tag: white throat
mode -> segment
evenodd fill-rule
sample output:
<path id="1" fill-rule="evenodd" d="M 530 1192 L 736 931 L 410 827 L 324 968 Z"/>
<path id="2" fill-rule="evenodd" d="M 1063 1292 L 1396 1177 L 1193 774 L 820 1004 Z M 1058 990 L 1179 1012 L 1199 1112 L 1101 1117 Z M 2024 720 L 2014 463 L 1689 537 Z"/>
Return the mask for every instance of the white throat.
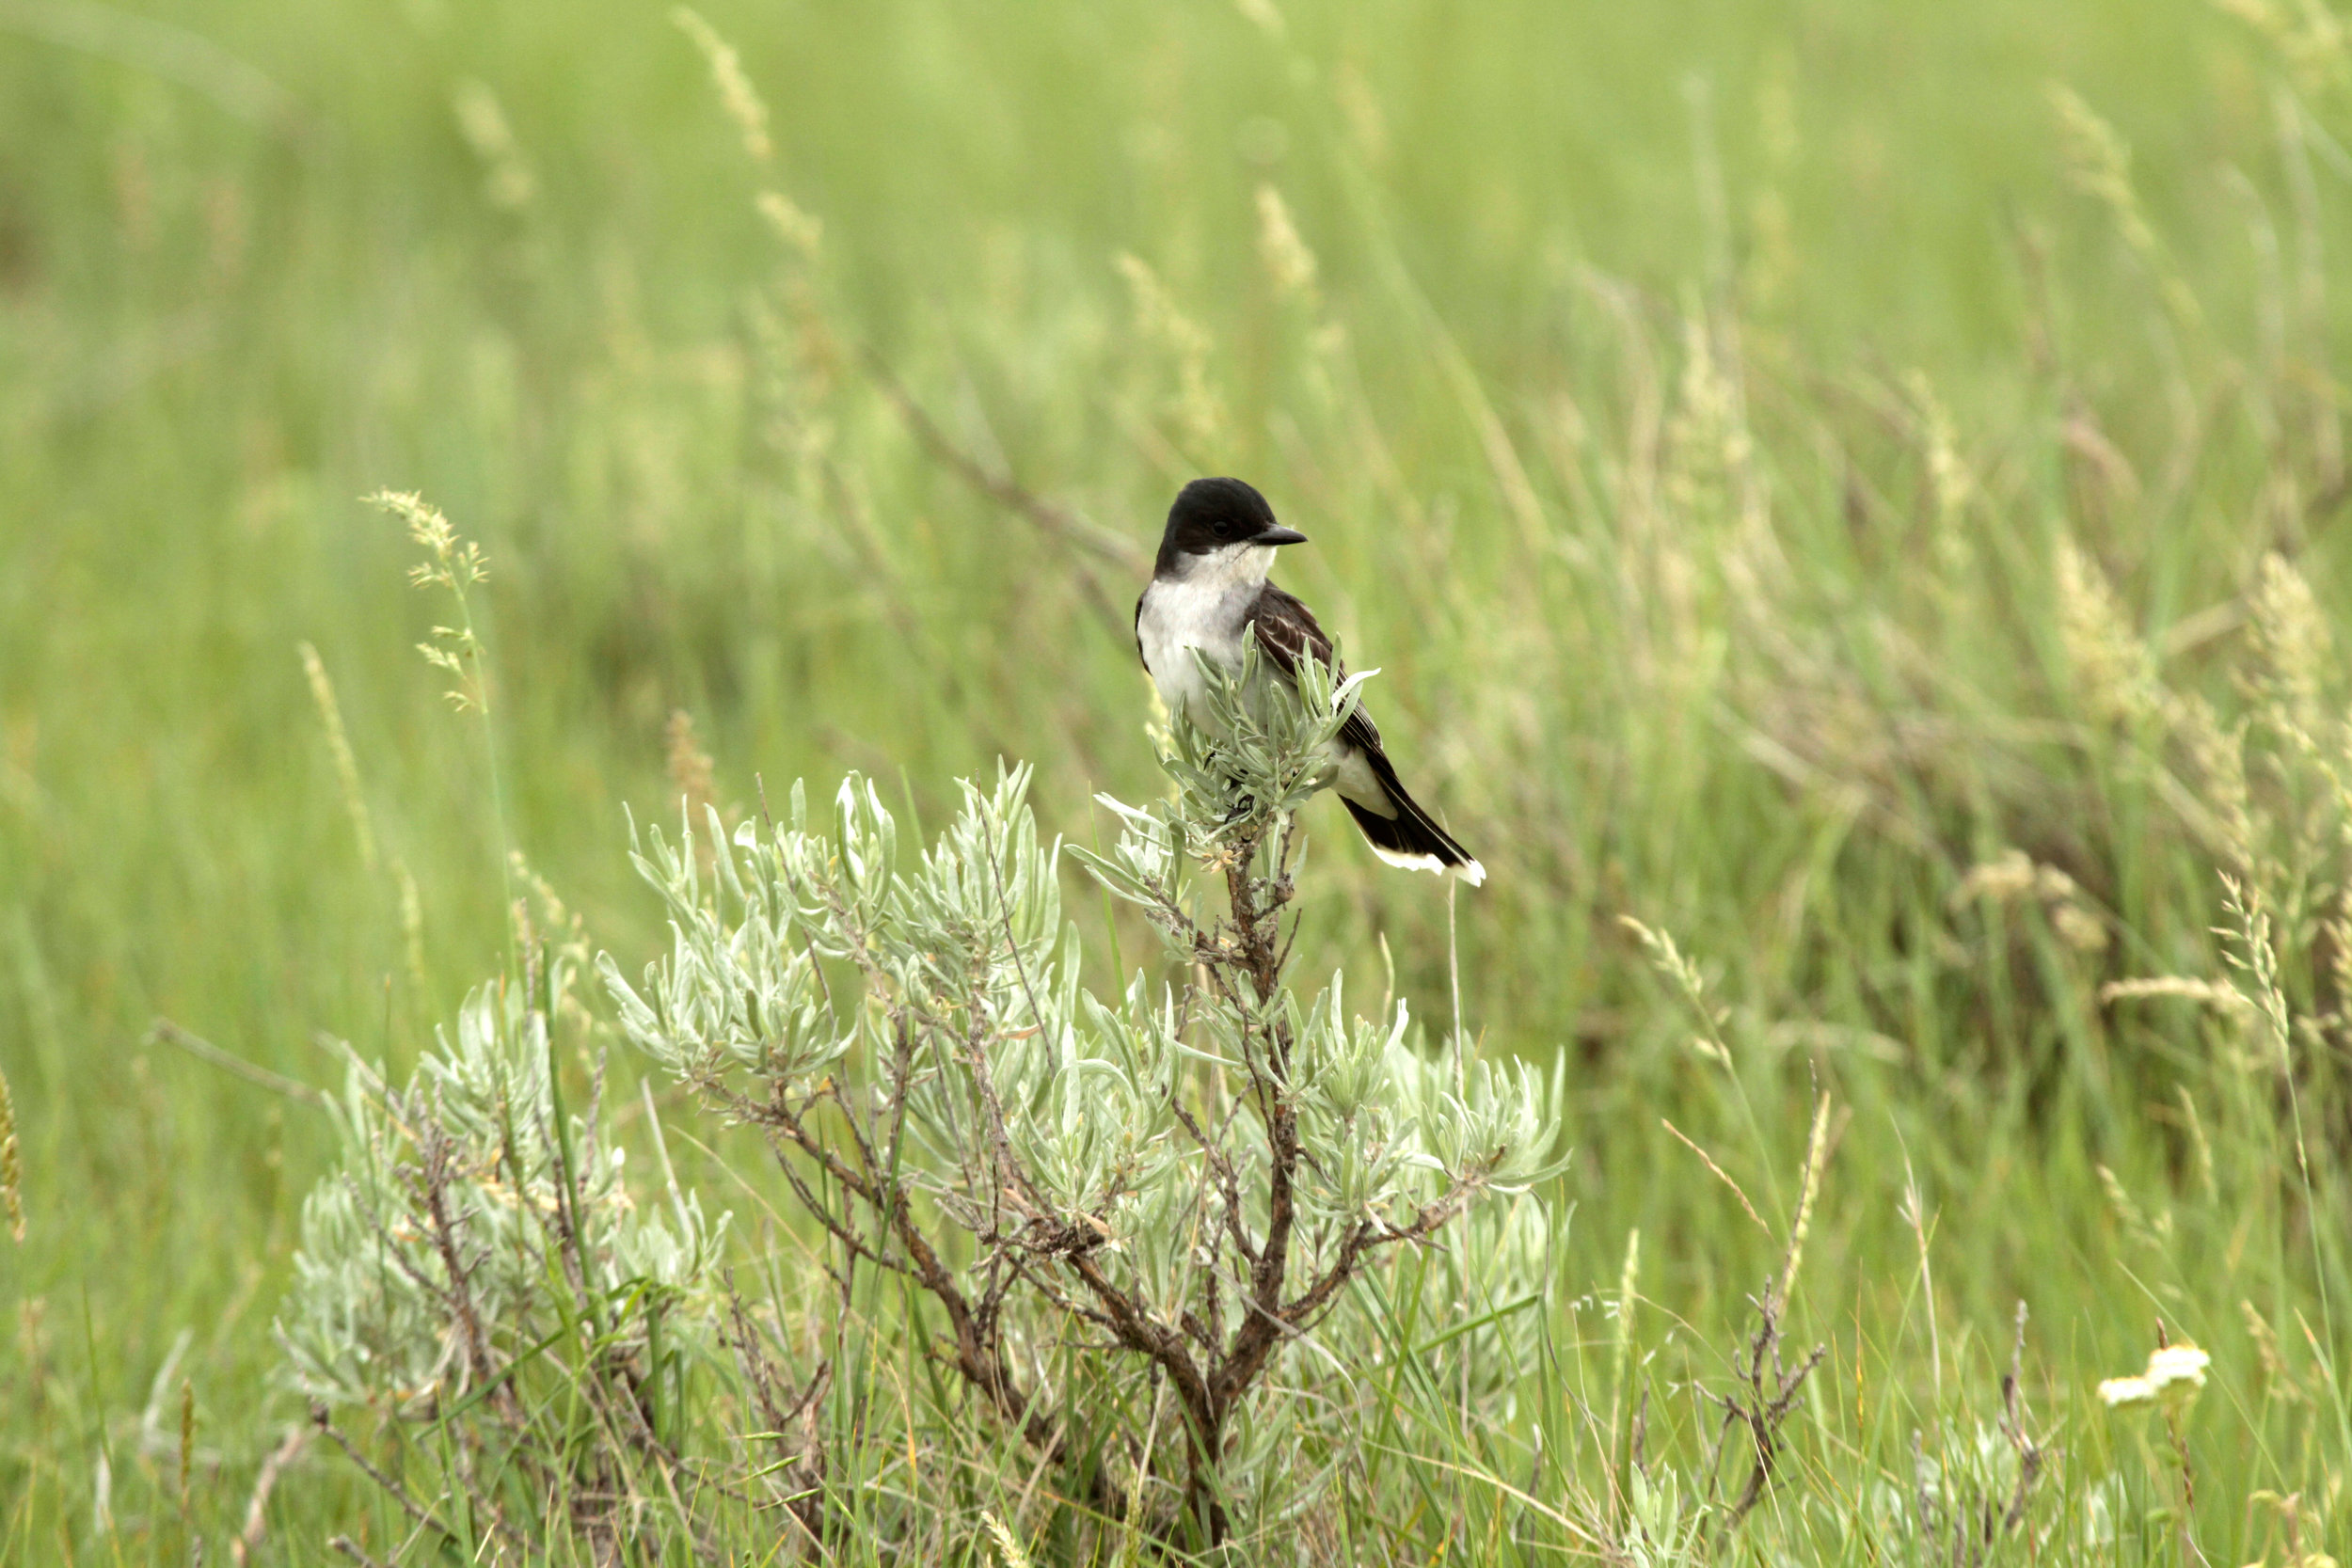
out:
<path id="1" fill-rule="evenodd" d="M 1187 593 L 1216 593 L 1234 588 L 1255 589 L 1267 579 L 1277 551 L 1274 546 L 1234 543 L 1202 555 L 1179 554 L 1168 576 L 1158 580 L 1166 586 L 1181 585 Z"/>

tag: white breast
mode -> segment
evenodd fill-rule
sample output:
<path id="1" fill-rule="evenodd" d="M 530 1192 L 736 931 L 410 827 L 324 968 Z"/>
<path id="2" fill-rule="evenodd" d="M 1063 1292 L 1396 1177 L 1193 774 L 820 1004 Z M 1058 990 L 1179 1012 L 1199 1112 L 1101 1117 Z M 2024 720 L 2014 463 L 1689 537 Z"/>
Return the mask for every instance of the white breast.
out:
<path id="1" fill-rule="evenodd" d="M 1262 588 L 1274 552 L 1269 546 L 1245 546 L 1197 560 L 1192 569 L 1183 578 L 1155 579 L 1144 592 L 1136 627 L 1141 655 L 1169 711 L 1184 710 L 1196 726 L 1211 726 L 1205 689 L 1195 657 L 1196 650 L 1221 670 L 1239 671 L 1245 618 Z"/>
<path id="2" fill-rule="evenodd" d="M 1140 653 L 1169 712 L 1184 711 L 1198 727 L 1209 724 L 1206 690 L 1195 655 L 1197 651 L 1219 668 L 1231 671 L 1239 668 L 1239 624 L 1214 595 L 1199 593 L 1186 585 L 1153 583 L 1146 592 L 1137 626 Z"/>

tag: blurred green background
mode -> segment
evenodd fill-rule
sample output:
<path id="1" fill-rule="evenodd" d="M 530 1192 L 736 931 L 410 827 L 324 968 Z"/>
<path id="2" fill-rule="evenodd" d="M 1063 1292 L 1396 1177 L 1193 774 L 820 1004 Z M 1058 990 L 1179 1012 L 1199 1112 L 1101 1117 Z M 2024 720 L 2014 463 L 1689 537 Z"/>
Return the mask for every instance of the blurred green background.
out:
<path id="1" fill-rule="evenodd" d="M 2338 609 L 2333 289 L 2352 239 L 2344 55 L 2322 12 L 2150 0 L 2045 5 L 1430 3 L 705 5 L 766 104 L 760 157 L 667 5 L 0 1 L 0 1064 L 16 1099 L 28 1234 L 0 1250 L 0 1544 L 24 1560 L 162 1550 L 133 1475 L 168 1484 L 137 1418 L 181 1331 L 208 1439 L 207 1506 L 231 1523 L 281 1420 L 266 1323 L 326 1140 L 309 1111 L 144 1037 L 158 1014 L 276 1073 L 331 1082 L 322 1031 L 401 1065 L 504 956 L 501 843 L 519 849 L 632 967 L 660 936 L 625 861 L 623 808 L 666 810 L 672 714 L 691 713 L 723 804 L 865 768 L 935 825 L 959 776 L 1027 758 L 1048 831 L 1091 838 L 1090 792 L 1156 789 L 1126 614 L 1141 578 L 1117 552 L 1063 544 L 929 451 L 886 386 L 894 377 L 961 452 L 1143 550 L 1184 477 L 1241 473 L 1314 541 L 1281 565 L 1361 665 L 1408 776 L 1494 872 L 1458 909 L 1466 1019 L 1494 1051 L 1572 1053 L 1581 1117 L 1569 1293 L 1610 1282 L 1629 1224 L 1649 1232 L 1658 1297 L 1695 1322 L 1732 1313 L 1773 1254 L 1656 1117 L 1663 1110 L 1754 1182 L 1799 1159 L 1817 1077 L 1853 1116 L 1824 1201 L 1819 1322 L 1882 1345 L 1897 1383 L 1920 1297 L 2004 1348 L 2011 1301 L 2031 1298 L 2050 1387 L 2136 1366 L 2159 1314 L 2251 1365 L 2239 1299 L 2344 1349 L 2305 1227 L 2333 1224 L 2343 1143 L 2324 1143 L 2320 1207 L 2280 1225 L 2258 1285 L 2206 1268 L 2248 1210 L 2196 1191 L 2175 1090 L 2219 1073 L 2193 1017 L 2109 1007 L 2097 987 L 2136 974 L 2218 974 L 2215 859 L 2070 687 L 2052 542 L 2080 536 L 2182 685 L 2233 702 L 2234 596 L 2276 547 Z M 1444 1022 L 1446 904 L 1432 882 L 1386 872 L 1319 807 L 1305 950 Z M 438 607 L 405 581 L 413 549 L 363 494 L 420 490 L 485 547 L 501 823 L 479 736 L 416 654 Z M 1620 914 L 1675 931 L 1756 1047 L 1742 1117 L 1700 1069 Z M 2268 1432 L 2270 1459 L 2223 1459 L 2211 1514 L 2243 1561 L 2262 1544 L 2244 1496 L 2341 1477 L 2343 1435 L 2288 1441 L 2292 1412 L 2245 1392 L 2215 1454 Z M 2070 876 L 2080 896 L 1980 920 L 1966 879 L 2012 845 Z M 364 858 L 301 657 L 314 645 L 347 724 L 373 845 Z M 2160 1257 L 2129 1254 L 2098 1166 L 2182 1214 Z M 1943 1266 L 1922 1286 L 1897 1198 L 1915 1181 L 1942 1207 Z M 1268 263 L 1266 191 L 1315 259 L 1311 285 Z M 112 1454 L 115 1544 L 92 1513 L 99 1454 Z M 296 1542 L 333 1508 L 288 1481 Z M 2104 118 L 2112 145 L 2066 118 L 2053 83 Z M 2109 933 L 2095 948 L 2051 923 L 2063 904 Z"/>

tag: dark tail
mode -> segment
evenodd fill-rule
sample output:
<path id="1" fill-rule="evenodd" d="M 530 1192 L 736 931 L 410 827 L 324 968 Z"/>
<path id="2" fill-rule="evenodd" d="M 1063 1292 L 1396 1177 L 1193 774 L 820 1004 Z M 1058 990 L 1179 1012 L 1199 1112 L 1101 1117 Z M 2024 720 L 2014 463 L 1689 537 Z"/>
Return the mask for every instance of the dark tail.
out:
<path id="1" fill-rule="evenodd" d="M 1485 868 L 1417 804 L 1401 785 L 1386 754 L 1375 748 L 1365 748 L 1363 752 L 1396 810 L 1395 816 L 1383 816 L 1345 797 L 1341 798 L 1376 854 L 1391 865 L 1442 875 L 1451 872 L 1473 886 L 1483 885 Z"/>

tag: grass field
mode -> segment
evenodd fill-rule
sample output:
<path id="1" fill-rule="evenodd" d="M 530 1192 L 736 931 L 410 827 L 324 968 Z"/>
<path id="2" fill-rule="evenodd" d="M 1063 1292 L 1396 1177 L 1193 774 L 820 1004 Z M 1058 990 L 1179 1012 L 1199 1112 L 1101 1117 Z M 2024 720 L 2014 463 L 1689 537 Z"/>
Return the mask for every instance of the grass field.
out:
<path id="1" fill-rule="evenodd" d="M 723 809 L 859 769 L 933 831 L 1000 758 L 1029 762 L 1042 831 L 1088 846 L 1116 833 L 1090 797 L 1160 791 L 1126 617 L 1169 496 L 1197 472 L 1248 476 L 1312 540 L 1280 566 L 1346 647 L 1411 778 L 1492 872 L 1457 902 L 1460 1021 L 1488 1056 L 1566 1063 L 1568 1173 L 1549 1187 L 1541 1340 L 1481 1403 L 1439 1386 L 1400 1339 L 1343 1489 L 1250 1537 L 1249 1560 L 2317 1563 L 2352 1557 L 2352 739 L 2340 303 L 2352 280 L 2352 44 L 2323 0 L 1487 5 L 704 5 L 748 84 L 733 92 L 667 5 L 0 0 L 0 1046 L 22 1170 L 23 1237 L 0 1249 L 0 1560 L 324 1561 L 336 1535 L 380 1561 L 445 1560 L 325 1441 L 291 1452 L 252 1528 L 257 1477 L 305 1418 L 273 1336 L 306 1197 L 337 1156 L 314 1107 L 172 1043 L 187 1034 L 297 1085 L 342 1082 L 334 1038 L 405 1077 L 468 992 L 508 967 L 512 850 L 633 974 L 665 944 L 660 907 L 629 868 L 626 816 L 666 818 L 698 740 Z M 918 1497 L 841 1556 L 1086 1561 L 1091 1539 L 1024 1465 L 971 1460 L 950 1399 L 838 1463 Z M 1444 891 L 1375 863 L 1327 800 L 1311 807 L 1300 967 L 1452 1023 Z M 1791 1409 L 1772 1488 L 1735 1530 L 1702 1465 L 1762 1286 L 1782 1272 L 1822 1094 L 1825 1163 L 1785 1323 L 1791 1353 L 1827 1347 Z M 644 1156 L 650 1103 L 747 1281 L 790 1272 L 755 1150 L 606 1035 L 616 1134 Z M 486 727 L 418 655 L 447 606 L 407 581 L 419 547 L 363 495 L 421 491 L 482 546 Z M 2194 1402 L 2108 1410 L 2096 1391 L 2169 1338 L 2213 1357 Z M 1063 890 L 1100 990 L 1150 942 L 1070 866 Z M 789 1535 L 746 1509 L 720 1549 L 766 1561 Z M 697 1442 L 723 1451 L 733 1418 L 715 1375 Z"/>

